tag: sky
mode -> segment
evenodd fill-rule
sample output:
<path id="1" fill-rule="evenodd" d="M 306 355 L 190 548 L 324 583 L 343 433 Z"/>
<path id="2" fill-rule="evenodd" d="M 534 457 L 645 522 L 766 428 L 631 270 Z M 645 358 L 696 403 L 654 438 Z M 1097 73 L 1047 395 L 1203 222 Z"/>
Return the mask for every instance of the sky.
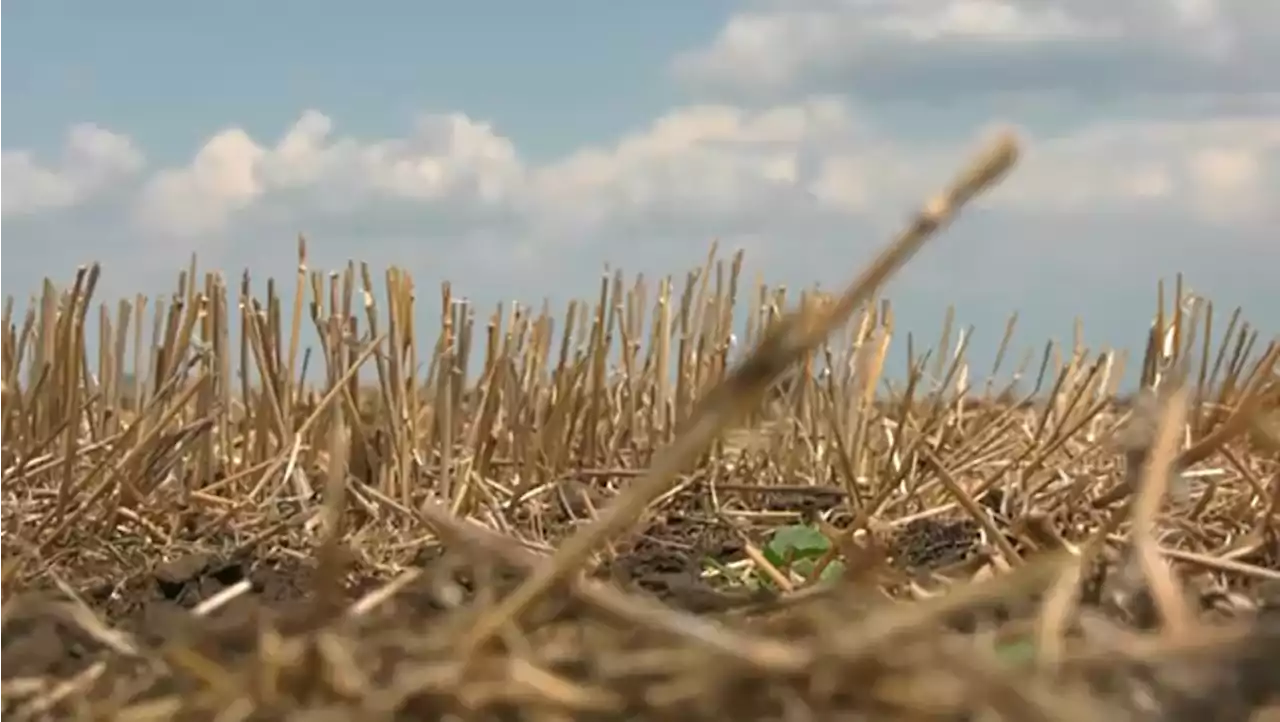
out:
<path id="1" fill-rule="evenodd" d="M 268 276 L 292 284 L 298 233 L 308 238 L 311 268 L 338 269 L 351 259 L 408 270 L 421 290 L 419 316 L 433 317 L 441 280 L 485 310 L 502 300 L 534 304 L 595 295 L 603 267 L 681 278 L 702 261 L 713 238 L 727 252 L 744 248 L 749 273 L 769 283 L 834 288 L 852 277 L 998 126 L 1014 128 L 1026 155 L 1001 187 L 969 208 L 886 289 L 902 326 L 933 339 L 949 303 L 974 331 L 975 360 L 992 359 L 1010 312 L 1019 312 L 1019 349 L 1069 337 L 1079 316 L 1089 345 L 1141 348 L 1154 307 L 1157 281 L 1183 271 L 1188 286 L 1227 312 L 1237 305 L 1268 335 L 1280 328 L 1280 241 L 1280 74 L 1280 3 L 1239 0 L 701 0 L 606 3 L 581 0 L 339 3 L 332 0 L 203 3 L 12 0 L 3 6 L 3 293 L 23 301 L 48 277 L 66 285 L 82 263 L 103 264 L 98 300 L 169 293 L 191 255 L 234 280 L 248 267 L 259 291 Z"/>

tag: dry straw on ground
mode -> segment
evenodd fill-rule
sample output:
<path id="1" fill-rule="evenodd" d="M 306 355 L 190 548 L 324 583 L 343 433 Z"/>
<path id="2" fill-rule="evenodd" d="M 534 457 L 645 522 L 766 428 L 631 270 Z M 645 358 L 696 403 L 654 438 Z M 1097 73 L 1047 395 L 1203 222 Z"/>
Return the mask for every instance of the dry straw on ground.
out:
<path id="1" fill-rule="evenodd" d="M 48 284 L 22 319 L 7 301 L 3 350 L 3 702 L 6 719 L 182 720 L 511 719 L 562 720 L 1242 720 L 1274 718 L 1280 670 L 1276 513 L 1280 498 L 1280 345 L 1232 314 L 1223 330 L 1211 304 L 1176 288 L 1170 311 L 1162 290 L 1141 367 L 1144 392 L 1131 402 L 1115 394 L 1124 356 L 1050 344 L 1014 370 L 1035 388 L 970 388 L 966 331 L 947 323 L 936 351 L 920 355 L 911 340 L 907 384 L 895 387 L 883 378 L 895 320 L 876 292 L 935 232 L 1016 162 L 1016 141 L 1002 135 L 839 295 L 742 285 L 740 254 L 727 263 L 712 254 L 683 286 L 606 275 L 596 304 L 571 304 L 557 325 L 547 309 L 501 308 L 477 328 L 474 309 L 442 288 L 442 333 L 433 347 L 414 336 L 417 291 L 408 275 L 391 269 L 380 294 L 367 266 L 327 276 L 307 269 L 303 243 L 292 305 L 270 283 L 261 301 L 246 278 L 233 295 L 219 275 L 182 274 L 173 298 L 150 305 L 142 297 L 90 315 L 97 267 L 80 272 L 70 290 Z M 807 570 L 769 550 L 773 533 L 815 528 L 827 545 Z M 731 341 L 745 304 L 747 356 L 736 362 Z M 314 356 L 300 347 L 305 323 L 321 340 Z M 991 377 L 1006 366 L 1012 319 Z M 99 333 L 97 358 L 87 357 L 86 333 Z"/>

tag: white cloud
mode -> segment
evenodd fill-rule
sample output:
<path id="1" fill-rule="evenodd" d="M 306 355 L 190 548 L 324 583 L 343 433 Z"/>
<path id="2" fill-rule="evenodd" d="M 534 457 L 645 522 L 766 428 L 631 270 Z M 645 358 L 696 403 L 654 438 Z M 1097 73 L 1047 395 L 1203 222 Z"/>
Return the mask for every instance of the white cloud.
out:
<path id="1" fill-rule="evenodd" d="M 129 138 L 111 132 L 91 123 L 73 125 L 65 141 L 60 160 L 54 165 L 43 164 L 30 150 L 3 151 L 2 164 L 4 190 L 2 204 L 4 217 L 18 216 L 65 208 L 85 202 L 101 192 L 110 189 L 115 183 L 139 172 L 145 164 L 144 157 Z"/>
<path id="2" fill-rule="evenodd" d="M 1069 3 L 1047 0 L 759 0 L 733 14 L 707 46 L 685 53 L 674 61 L 677 72 L 692 82 L 754 93 L 776 92 L 814 81 L 821 85 L 835 80 L 879 92 L 922 93 L 922 83 L 938 86 L 925 95 L 948 90 L 966 92 L 976 88 L 1025 90 L 1064 87 L 1091 92 L 1124 83 L 1133 88 L 1222 89 L 1275 90 L 1266 60 L 1280 60 L 1272 40 L 1280 30 L 1280 6 L 1248 0 L 1077 0 Z"/>
<path id="3" fill-rule="evenodd" d="M 1114 31 L 1104 25 L 1092 24 L 1067 14 L 1061 7 L 1030 7 L 1009 2 L 985 0 L 955 0 L 912 11 L 897 7 L 879 16 L 870 25 L 875 31 L 907 40 L 927 42 L 952 38 L 1011 43 L 1032 43 L 1090 37 L 1109 37 Z"/>
<path id="4" fill-rule="evenodd" d="M 421 116 L 408 137 L 367 143 L 354 138 L 332 138 L 332 121 L 321 113 L 310 109 L 271 147 L 264 146 L 237 127 L 225 130 L 212 137 L 186 166 L 162 170 L 146 186 L 135 208 L 136 220 L 156 232 L 191 238 L 221 230 L 239 213 L 255 207 L 294 203 L 300 195 L 311 203 L 303 212 L 352 213 L 373 198 L 392 198 L 406 201 L 490 204 L 502 202 L 510 186 L 520 178 L 521 167 L 512 144 L 487 125 L 460 114 Z"/>
<path id="5" fill-rule="evenodd" d="M 1280 119 L 1269 117 L 1221 117 L 1194 121 L 1132 121 L 1094 124 L 1057 137 L 1031 138 L 1028 164 L 995 196 L 1002 202 L 1044 212 L 1087 212 L 1101 208 L 1155 203 L 1154 212 L 1175 216 L 1189 213 L 1203 220 L 1229 224 L 1259 224 L 1280 218 L 1272 199 L 1280 186 Z"/>
<path id="6" fill-rule="evenodd" d="M 585 150 L 530 173 L 529 205 L 535 218 L 575 221 L 596 230 L 656 216 L 727 223 L 820 213 L 894 222 L 937 187 L 971 150 L 973 133 L 963 141 L 913 141 L 871 121 L 846 101 L 828 97 L 756 111 L 707 105 L 675 110 L 609 148 Z M 1190 215 L 1218 224 L 1256 224 L 1275 217 L 1274 204 L 1265 202 L 1280 185 L 1280 118 L 1247 115 L 1197 119 L 1137 119 L 1087 124 L 1051 133 L 1022 129 L 1028 150 L 1023 163 L 987 204 L 992 208 L 1056 215 L 1135 207 L 1173 217 Z"/>
<path id="7" fill-rule="evenodd" d="M 618 220 L 633 221 L 657 214 L 704 218 L 748 213 L 786 201 L 808 198 L 813 155 L 857 140 L 861 127 L 849 106 L 835 99 L 819 98 L 803 103 L 753 112 L 725 105 L 702 105 L 672 110 L 640 131 L 625 136 L 607 148 L 584 149 L 533 171 L 524 199 L 525 211 L 541 222 L 581 231 Z"/>
<path id="8" fill-rule="evenodd" d="M 1085 25 L 1055 7 L 1029 9 L 1006 2 L 987 0 L 958 0 L 926 3 L 908 2 L 802 3 L 775 8 L 748 9 L 731 16 L 709 47 L 677 58 L 677 69 L 695 78 L 730 84 L 752 84 L 767 88 L 787 85 L 806 72 L 833 69 L 868 56 L 869 41 L 876 40 L 916 45 L 947 40 L 996 43 L 1040 43 L 1108 33 L 1106 28 Z"/>
<path id="9" fill-rule="evenodd" d="M 6 207 L 8 283 L 18 284 L 94 257 L 107 262 L 105 297 L 167 287 L 170 272 L 198 250 L 202 267 L 279 277 L 293 268 L 292 234 L 307 234 L 312 268 L 336 269 L 353 257 L 378 268 L 398 264 L 414 273 L 427 297 L 434 279 L 448 278 L 468 295 L 526 301 L 590 292 L 590 281 L 604 260 L 633 272 L 669 273 L 699 262 L 710 238 L 747 251 L 748 271 L 788 285 L 837 282 L 846 276 L 970 155 L 978 128 L 960 128 L 956 137 L 909 133 L 843 98 L 818 97 L 756 109 L 715 103 L 676 108 L 616 139 L 537 163 L 521 158 L 514 140 L 460 114 L 424 116 L 402 137 L 364 139 L 342 134 L 326 115 L 307 111 L 275 141 L 262 141 L 235 127 L 213 134 L 184 165 L 159 169 L 138 183 L 122 184 L 127 204 L 99 204 L 88 217 L 49 211 L 39 221 L 10 226 Z M 1072 126 L 1022 128 L 1027 154 L 1007 180 L 914 265 L 891 295 L 923 313 L 941 297 L 987 299 L 983 328 L 999 327 L 1004 313 L 1031 300 L 1069 320 L 1076 313 L 1098 314 L 1121 339 L 1145 321 L 1115 317 L 1116 297 L 1136 298 L 1134 287 L 1185 269 L 1199 290 L 1228 292 L 1223 303 L 1257 308 L 1274 297 L 1261 269 L 1280 261 L 1270 230 L 1280 221 L 1280 120 L 1276 115 L 1242 112 L 1211 117 L 1098 120 Z M 6 191 L 13 191 L 8 158 L 29 155 L 6 154 Z"/>
<path id="10" fill-rule="evenodd" d="M 147 226 L 179 236 L 194 236 L 221 228 L 231 214 L 253 202 L 262 194 L 264 186 L 259 177 L 259 167 L 265 152 L 241 129 L 231 129 L 217 134 L 199 150 L 190 166 L 182 169 L 166 169 L 161 171 L 145 185 L 137 211 L 139 220 Z"/>
<path id="11" fill-rule="evenodd" d="M 818 97 L 757 110 L 711 104 L 677 108 L 610 144 L 583 148 L 540 165 L 522 161 L 513 140 L 462 114 L 422 116 L 405 137 L 366 140 L 334 135 L 334 123 L 320 112 L 308 111 L 271 146 L 233 127 L 213 135 L 185 166 L 161 169 L 145 181 L 132 205 L 133 220 L 153 237 L 199 241 L 269 220 L 275 233 L 317 229 L 345 222 L 363 232 L 379 229 L 407 237 L 426 220 L 453 219 L 455 235 L 489 234 L 529 248 L 580 243 L 622 232 L 751 236 L 803 227 L 815 217 L 855 219 L 881 226 L 898 222 L 968 154 L 970 140 L 912 141 L 839 97 Z M 1280 186 L 1280 118 L 1247 114 L 1203 119 L 1100 121 L 1053 132 L 1026 130 L 1028 156 L 1008 182 L 984 202 L 989 208 L 1058 216 L 1122 209 L 1224 225 L 1258 225 L 1278 218 L 1271 198 Z M 98 131 L 114 143 L 115 153 L 68 152 L 68 156 L 97 158 L 67 162 L 62 175 L 95 180 L 61 188 L 61 204 L 68 205 L 113 174 L 140 164 L 128 139 Z M 6 181 L 10 181 L 9 159 L 30 156 L 6 152 Z M 97 170 L 74 174 L 65 168 Z"/>

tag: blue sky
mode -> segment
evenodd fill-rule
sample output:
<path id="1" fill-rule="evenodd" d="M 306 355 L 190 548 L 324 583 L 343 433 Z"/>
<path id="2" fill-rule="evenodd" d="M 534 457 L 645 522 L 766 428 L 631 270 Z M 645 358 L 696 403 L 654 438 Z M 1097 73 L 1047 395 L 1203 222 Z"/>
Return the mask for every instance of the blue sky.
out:
<path id="1" fill-rule="evenodd" d="M 1068 337 L 1074 316 L 1082 316 L 1090 344 L 1140 346 L 1158 279 L 1184 270 L 1192 287 L 1224 306 L 1240 305 L 1269 334 L 1280 325 L 1280 293 L 1271 279 L 1280 256 L 1274 230 L 1280 217 L 1280 81 L 1264 68 L 1279 67 L 1280 4 L 1233 0 L 1212 3 L 1165 0 L 774 0 L 624 3 L 573 2 L 337 3 L 330 0 L 190 3 L 18 0 L 3 9 L 4 293 L 24 298 L 44 276 L 68 280 L 79 263 L 99 259 L 105 270 L 102 301 L 133 292 L 164 293 L 193 251 L 205 267 L 289 278 L 296 232 L 308 234 L 316 267 L 336 267 L 351 258 L 406 267 L 426 290 L 445 278 L 480 303 L 592 295 L 603 263 L 649 274 L 681 274 L 701 261 L 710 238 L 747 250 L 748 265 L 772 283 L 835 285 L 850 275 L 952 171 L 993 124 L 1014 125 L 1028 143 L 1029 155 L 1003 188 L 961 220 L 890 289 L 907 326 L 932 335 L 947 303 L 958 304 L 960 322 L 977 325 L 977 358 L 991 358 L 1008 312 L 1021 311 L 1023 344 Z"/>
<path id="2" fill-rule="evenodd" d="M 481 0 L 465 3 L 385 2 L 372 7 L 331 1 L 262 3 L 240 0 L 196 6 L 145 0 L 118 6 L 80 1 L 16 2 L 5 9 L 4 93 L 19 101 L 9 106 L 8 130 L 27 147 L 56 152 L 72 119 L 87 120 L 145 136 L 148 155 L 179 162 L 215 131 L 238 124 L 256 136 L 281 134 L 307 107 L 325 110 L 349 133 L 374 137 L 398 134 L 416 112 L 461 110 L 479 118 L 490 118 L 519 133 L 522 153 L 542 159 L 569 152 L 585 141 L 605 142 L 682 100 L 681 90 L 668 81 L 664 63 L 673 55 L 715 31 L 729 5 L 723 2 L 678 4 L 561 2 L 530 4 Z"/>

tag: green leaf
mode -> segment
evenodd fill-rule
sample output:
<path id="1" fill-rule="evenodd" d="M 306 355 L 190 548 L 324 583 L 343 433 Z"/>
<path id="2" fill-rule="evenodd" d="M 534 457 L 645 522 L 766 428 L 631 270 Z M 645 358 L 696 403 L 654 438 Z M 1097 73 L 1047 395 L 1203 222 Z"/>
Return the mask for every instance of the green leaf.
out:
<path id="1" fill-rule="evenodd" d="M 817 527 L 803 525 L 791 525 L 777 529 L 764 550 L 765 557 L 776 566 L 784 565 L 789 556 L 792 560 L 816 559 L 829 550 L 830 542 Z"/>
<path id="2" fill-rule="evenodd" d="M 1034 660 L 1036 652 L 1035 643 L 1030 639 L 1022 639 L 1009 642 L 998 646 L 995 651 L 1002 662 L 1015 666 L 1019 666 L 1027 664 Z"/>
<path id="3" fill-rule="evenodd" d="M 786 563 L 785 556 L 779 553 L 778 549 L 771 543 L 762 550 L 764 556 L 774 567 L 779 568 L 783 567 Z"/>
<path id="4" fill-rule="evenodd" d="M 822 571 L 818 579 L 824 583 L 831 582 L 840 579 L 845 570 L 845 565 L 840 559 L 833 559 Z"/>

